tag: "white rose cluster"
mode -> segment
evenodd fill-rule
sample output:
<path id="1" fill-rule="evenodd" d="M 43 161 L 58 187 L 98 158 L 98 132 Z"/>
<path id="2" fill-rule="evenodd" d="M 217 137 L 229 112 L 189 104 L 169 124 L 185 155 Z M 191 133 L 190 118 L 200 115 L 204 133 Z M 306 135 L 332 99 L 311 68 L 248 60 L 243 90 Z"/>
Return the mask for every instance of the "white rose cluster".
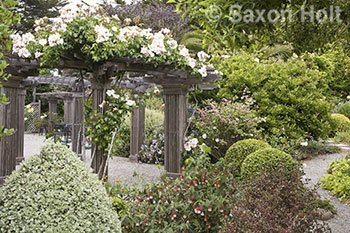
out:
<path id="1" fill-rule="evenodd" d="M 112 35 L 112 33 L 105 27 L 101 25 L 98 25 L 94 27 L 94 30 L 97 36 L 96 42 L 99 43 L 109 40 L 109 39 Z"/>
<path id="2" fill-rule="evenodd" d="M 35 38 L 33 34 L 29 32 L 22 35 L 16 34 L 11 35 L 11 37 L 13 44 L 13 52 L 14 54 L 18 54 L 19 57 L 24 58 L 28 58 L 32 55 L 26 47 L 29 45 L 30 42 L 35 42 Z"/>
<path id="3" fill-rule="evenodd" d="M 34 57 L 38 59 L 42 57 L 46 51 L 50 50 L 48 46 L 52 47 L 60 45 L 70 41 L 71 34 L 66 31 L 70 30 L 72 25 L 84 23 L 84 20 L 93 24 L 92 29 L 93 36 L 90 37 L 91 31 L 86 32 L 89 38 L 94 38 L 96 43 L 104 43 L 108 41 L 114 43 L 124 42 L 123 46 L 117 47 L 114 49 L 121 49 L 130 57 L 139 57 L 152 58 L 147 61 L 165 62 L 169 59 L 173 63 L 179 62 L 180 66 L 190 67 L 192 69 L 202 77 L 207 77 L 209 68 L 208 63 L 210 56 L 203 51 L 193 54 L 183 45 L 179 45 L 176 40 L 172 38 L 170 29 L 164 28 L 157 32 L 152 32 L 152 29 L 143 29 L 137 26 L 131 26 L 121 27 L 121 23 L 117 14 L 110 17 L 100 14 L 100 9 L 84 5 L 78 5 L 77 11 L 67 8 L 60 9 L 60 17 L 53 19 L 51 24 L 48 18 L 39 19 L 35 21 L 35 27 L 36 34 L 27 33 L 23 35 L 16 34 L 12 36 L 13 44 L 13 53 L 18 54 L 19 57 L 26 58 Z M 90 49 L 88 45 L 82 49 L 87 53 L 91 53 L 94 49 Z M 134 49 L 136 43 L 140 43 L 140 51 Z M 118 51 L 112 51 L 108 54 L 119 54 Z M 178 61 L 173 61 L 175 56 Z M 133 54 L 127 53 L 131 50 Z M 28 44 L 33 41 L 33 44 Z M 98 58 L 94 61 L 99 61 Z M 86 54 L 90 56 L 93 54 Z"/>

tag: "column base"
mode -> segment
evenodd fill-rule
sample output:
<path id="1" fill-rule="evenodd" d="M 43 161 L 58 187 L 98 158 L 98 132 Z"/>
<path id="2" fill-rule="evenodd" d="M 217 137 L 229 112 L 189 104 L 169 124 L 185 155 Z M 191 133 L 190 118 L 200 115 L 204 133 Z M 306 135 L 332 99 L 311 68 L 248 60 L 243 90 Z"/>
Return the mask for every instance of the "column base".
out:
<path id="1" fill-rule="evenodd" d="M 129 157 L 129 161 L 134 163 L 138 163 L 138 156 L 136 155 L 130 155 Z"/>
<path id="2" fill-rule="evenodd" d="M 166 175 L 168 177 L 171 179 L 175 180 L 176 179 L 180 177 L 181 173 L 175 173 L 167 172 Z"/>

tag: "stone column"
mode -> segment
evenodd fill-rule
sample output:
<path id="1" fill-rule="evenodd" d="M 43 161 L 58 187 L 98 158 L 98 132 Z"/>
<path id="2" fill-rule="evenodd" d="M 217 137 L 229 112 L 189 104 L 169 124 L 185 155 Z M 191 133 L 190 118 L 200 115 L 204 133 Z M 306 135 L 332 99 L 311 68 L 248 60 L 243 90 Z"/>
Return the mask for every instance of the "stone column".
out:
<path id="1" fill-rule="evenodd" d="M 19 147 L 18 155 L 16 159 L 16 164 L 17 164 L 21 163 L 24 159 L 24 113 L 25 103 L 26 89 L 24 88 L 20 88 L 22 89 L 18 89 L 18 99 L 19 103 L 18 116 L 18 134 L 17 132 L 18 140 L 17 138 Z"/>
<path id="2" fill-rule="evenodd" d="M 140 102 L 138 107 L 134 109 L 131 115 L 130 139 L 130 153 L 129 160 L 133 162 L 137 162 L 138 160 L 138 154 L 144 141 L 144 137 L 145 137 L 144 133 L 145 127 L 145 108 Z"/>
<path id="3" fill-rule="evenodd" d="M 21 118 L 23 121 L 22 113 L 20 113 L 20 108 L 24 109 L 23 101 L 20 100 L 19 95 L 23 97 L 23 88 L 22 90 L 20 82 L 22 78 L 12 76 L 8 81 L 3 83 L 3 87 L 0 88 L 0 93 L 6 95 L 9 99 L 9 103 L 6 105 L 0 104 L 0 125 L 8 129 L 14 129 L 16 132 L 12 135 L 1 138 L 0 143 L 0 185 L 2 185 L 4 180 L 6 176 L 10 175 L 16 166 L 16 158 L 23 153 L 23 142 L 22 145 L 19 139 L 24 136 L 18 134 L 25 132 L 23 131 L 19 132 L 19 127 L 21 127 L 23 123 L 18 123 Z"/>
<path id="4" fill-rule="evenodd" d="M 184 136 L 187 119 L 187 110 L 188 88 L 187 86 L 178 85 L 176 86 L 171 86 L 163 85 L 163 93 L 165 97 L 165 160 L 165 168 L 167 175 L 172 178 L 176 178 L 180 176 L 181 172 L 181 160 L 182 154 L 184 150 Z"/>
<path id="5" fill-rule="evenodd" d="M 50 97 L 48 98 L 49 106 L 49 119 L 51 122 L 54 118 L 53 119 L 53 114 L 57 114 L 57 105 L 58 99 L 55 97 Z"/>
<path id="6" fill-rule="evenodd" d="M 74 93 L 73 96 L 72 105 L 71 107 L 72 113 L 71 117 L 72 121 L 71 120 L 72 126 L 72 150 L 79 155 L 83 154 L 82 153 L 82 149 L 83 131 L 82 127 L 83 119 L 83 108 L 82 97 L 81 93 Z"/>

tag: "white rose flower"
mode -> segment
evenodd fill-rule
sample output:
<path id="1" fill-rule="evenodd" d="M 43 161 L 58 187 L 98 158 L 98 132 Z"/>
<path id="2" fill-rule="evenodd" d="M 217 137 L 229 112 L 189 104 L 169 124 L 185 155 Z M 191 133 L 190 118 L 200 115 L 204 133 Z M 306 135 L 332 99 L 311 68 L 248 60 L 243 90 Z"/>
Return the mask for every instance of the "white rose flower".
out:
<path id="1" fill-rule="evenodd" d="M 190 58 L 187 59 L 189 65 L 192 69 L 195 68 L 196 64 L 196 59 Z"/>
<path id="2" fill-rule="evenodd" d="M 38 58 L 42 56 L 42 53 L 39 52 L 35 52 L 35 58 Z"/>
<path id="3" fill-rule="evenodd" d="M 191 151 L 191 147 L 189 143 L 187 141 L 184 145 L 185 150 L 187 151 Z"/>
<path id="4" fill-rule="evenodd" d="M 218 143 L 220 140 L 219 138 L 216 138 L 215 141 L 216 142 Z"/>
<path id="5" fill-rule="evenodd" d="M 126 18 L 124 21 L 126 25 L 128 25 L 133 21 L 129 18 Z"/>
<path id="6" fill-rule="evenodd" d="M 47 40 L 45 39 L 40 39 L 39 42 L 40 45 L 45 46 L 47 44 Z"/>
<path id="7" fill-rule="evenodd" d="M 168 40 L 167 43 L 170 47 L 172 49 L 176 49 L 178 46 L 178 44 L 176 40 L 170 39 L 172 40 Z"/>
<path id="8" fill-rule="evenodd" d="M 259 63 L 260 62 L 259 58 L 255 58 L 255 62 Z"/>
<path id="9" fill-rule="evenodd" d="M 206 66 L 202 66 L 198 71 L 201 75 L 202 77 L 206 77 L 207 75 L 207 67 Z"/>
<path id="10" fill-rule="evenodd" d="M 112 36 L 112 33 L 109 31 L 110 30 L 101 25 L 98 25 L 94 27 L 94 30 L 97 35 L 97 37 L 96 42 L 98 43 L 106 41 Z"/>
<path id="11" fill-rule="evenodd" d="M 167 28 L 162 28 L 161 31 L 163 34 L 170 34 L 170 30 Z"/>
<path id="12" fill-rule="evenodd" d="M 203 134 L 202 137 L 204 139 L 208 138 L 207 137 L 207 134 Z"/>
<path id="13" fill-rule="evenodd" d="M 181 45 L 179 47 L 179 54 L 184 57 L 189 57 L 190 56 L 189 51 L 185 46 Z"/>
<path id="14" fill-rule="evenodd" d="M 197 53 L 197 55 L 199 59 L 199 61 L 203 62 L 208 61 L 206 60 L 210 58 L 210 56 L 208 54 L 203 51 L 201 51 Z"/>
<path id="15" fill-rule="evenodd" d="M 22 35 L 22 40 L 24 44 L 28 45 L 29 43 L 30 42 L 35 41 L 35 38 L 33 34 L 31 33 L 26 33 Z"/>
<path id="16" fill-rule="evenodd" d="M 193 138 L 190 142 L 192 148 L 195 148 L 196 147 L 198 143 L 198 139 L 197 138 Z"/>
<path id="17" fill-rule="evenodd" d="M 115 93 L 115 91 L 113 90 L 107 90 L 106 94 L 109 96 L 113 96 Z"/>
<path id="18" fill-rule="evenodd" d="M 133 106 L 136 105 L 136 102 L 132 100 L 127 100 L 126 104 L 129 106 Z"/>
<path id="19" fill-rule="evenodd" d="M 112 16 L 113 19 L 117 21 L 121 21 L 120 20 L 117 14 L 116 14 Z"/>
<path id="20" fill-rule="evenodd" d="M 300 145 L 303 146 L 308 146 L 308 142 L 301 142 Z"/>
<path id="21" fill-rule="evenodd" d="M 31 56 L 31 54 L 28 49 L 24 48 L 22 48 L 18 50 L 18 56 L 23 58 L 27 58 Z"/>
<path id="22" fill-rule="evenodd" d="M 142 47 L 141 49 L 141 53 L 145 55 L 145 56 L 154 57 L 155 54 L 147 47 Z"/>
<path id="23" fill-rule="evenodd" d="M 51 34 L 48 39 L 49 44 L 51 47 L 59 44 L 63 44 L 63 40 L 60 36 L 60 34 L 56 33 L 55 34 Z"/>

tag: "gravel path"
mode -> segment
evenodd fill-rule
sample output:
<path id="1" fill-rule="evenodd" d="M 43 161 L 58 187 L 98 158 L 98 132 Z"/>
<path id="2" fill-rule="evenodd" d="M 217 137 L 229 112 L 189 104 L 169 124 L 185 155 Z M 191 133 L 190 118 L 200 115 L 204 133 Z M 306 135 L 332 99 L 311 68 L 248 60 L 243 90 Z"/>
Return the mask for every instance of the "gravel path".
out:
<path id="1" fill-rule="evenodd" d="M 317 191 L 321 196 L 322 199 L 326 199 L 330 201 L 335 207 L 337 211 L 337 215 L 333 218 L 327 221 L 327 222 L 331 228 L 333 233 L 350 233 L 350 205 L 346 205 L 340 202 L 336 197 L 332 196 L 325 190 L 319 187 Z M 340 160 L 348 154 L 346 153 L 341 153 L 339 154 L 330 154 L 320 155 L 304 162 L 307 165 L 304 169 L 307 178 L 310 179 L 309 184 L 312 187 L 318 183 L 320 178 L 324 176 L 327 172 L 328 164 L 334 160 Z"/>
<path id="2" fill-rule="evenodd" d="M 121 178 L 123 184 L 131 184 L 141 182 L 138 178 L 133 176 L 135 171 L 139 176 L 142 176 L 144 182 L 150 183 L 151 182 L 156 182 L 163 171 L 163 168 L 159 169 L 157 165 L 144 164 L 138 163 L 133 163 L 128 160 L 128 158 L 115 157 L 109 161 L 109 181 L 114 184 L 116 179 L 120 180 Z M 24 145 L 24 149 L 25 159 L 28 160 L 32 156 L 40 153 L 40 148 L 46 144 L 45 136 L 41 136 L 36 134 L 25 134 Z M 91 150 L 86 150 L 86 157 L 90 158 L 91 154 Z M 87 159 L 86 164 L 90 165 L 90 159 Z"/>

